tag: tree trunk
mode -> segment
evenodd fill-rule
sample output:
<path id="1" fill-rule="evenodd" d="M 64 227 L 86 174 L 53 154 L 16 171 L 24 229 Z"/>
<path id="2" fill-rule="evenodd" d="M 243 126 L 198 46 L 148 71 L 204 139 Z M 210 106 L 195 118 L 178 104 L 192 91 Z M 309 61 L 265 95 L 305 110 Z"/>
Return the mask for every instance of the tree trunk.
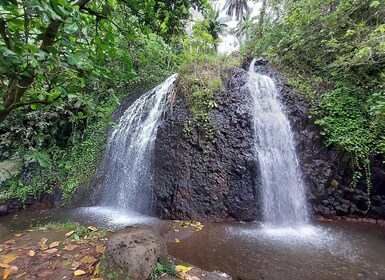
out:
<path id="1" fill-rule="evenodd" d="M 264 21 L 266 10 L 266 4 L 267 0 L 262 0 L 262 5 L 259 18 L 259 32 L 258 34 L 259 38 L 262 38 L 264 33 L 264 29 L 263 24 L 264 26 Z"/>

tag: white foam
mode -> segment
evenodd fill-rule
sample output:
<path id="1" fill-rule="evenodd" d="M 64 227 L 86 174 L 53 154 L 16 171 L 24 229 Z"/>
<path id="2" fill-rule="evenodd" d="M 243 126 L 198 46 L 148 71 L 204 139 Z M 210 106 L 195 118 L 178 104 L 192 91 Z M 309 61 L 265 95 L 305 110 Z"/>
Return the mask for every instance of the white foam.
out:
<path id="1" fill-rule="evenodd" d="M 102 221 L 105 225 L 115 227 L 120 227 L 135 224 L 152 224 L 160 220 L 156 218 L 152 217 L 142 214 L 124 209 L 118 208 L 98 206 L 93 207 L 82 207 L 75 210 L 78 214 L 83 216 L 87 216 L 91 219 L 95 218 L 99 221 Z"/>

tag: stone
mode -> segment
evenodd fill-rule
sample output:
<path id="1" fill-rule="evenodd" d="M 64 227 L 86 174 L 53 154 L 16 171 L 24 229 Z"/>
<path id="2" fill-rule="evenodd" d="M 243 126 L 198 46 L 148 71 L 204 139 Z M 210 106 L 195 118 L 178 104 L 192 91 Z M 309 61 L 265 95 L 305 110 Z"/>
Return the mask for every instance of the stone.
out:
<path id="1" fill-rule="evenodd" d="M 148 279 L 151 273 L 155 268 L 157 260 L 164 262 L 167 257 L 167 250 L 165 242 L 161 237 L 158 231 L 153 227 L 146 225 L 134 225 L 118 231 L 111 236 L 106 247 L 105 252 L 106 258 L 102 261 L 101 265 L 106 271 L 106 275 L 115 271 L 122 271 L 124 275 L 121 275 L 122 279 L 128 276 L 135 280 L 141 280 Z M 113 279 L 120 279 L 119 277 Z"/>
<path id="2" fill-rule="evenodd" d="M 257 163 L 254 153 L 252 118 L 250 112 L 251 96 L 245 84 L 247 75 L 245 70 L 238 68 L 232 68 L 226 72 L 223 83 L 225 89 L 215 93 L 215 100 L 218 107 L 211 110 L 210 117 L 217 133 L 215 144 L 204 140 L 204 132 L 197 127 L 193 127 L 191 134 L 187 135 L 183 133 L 184 124 L 193 118 L 182 94 L 178 94 L 171 109 L 166 112 L 164 121 L 159 127 L 155 144 L 154 166 L 155 180 L 154 188 L 156 197 L 156 210 L 159 217 L 166 219 L 181 219 L 217 222 L 231 220 L 254 220 L 258 218 L 259 200 L 258 188 L 260 184 L 257 168 Z"/>

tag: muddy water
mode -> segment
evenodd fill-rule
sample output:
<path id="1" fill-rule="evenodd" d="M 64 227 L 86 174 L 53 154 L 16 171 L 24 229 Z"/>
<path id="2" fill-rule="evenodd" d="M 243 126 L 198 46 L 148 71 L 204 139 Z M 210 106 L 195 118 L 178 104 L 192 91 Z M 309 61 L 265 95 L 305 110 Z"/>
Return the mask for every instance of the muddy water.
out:
<path id="1" fill-rule="evenodd" d="M 182 232 L 175 233 L 172 228 L 172 223 L 154 218 L 133 213 L 126 213 L 108 208 L 97 207 L 72 210 L 57 210 L 30 212 L 19 212 L 17 216 L 11 215 L 4 217 L 0 217 L 0 242 L 4 241 L 13 232 L 50 221 L 60 221 L 64 222 L 71 220 L 87 225 L 93 224 L 99 226 L 118 228 L 131 224 L 141 222 L 154 225 L 160 229 L 163 235 L 167 237 L 169 254 L 207 270 L 219 270 L 232 275 L 234 279 L 252 280 L 256 279 L 273 280 L 322 280 L 358 279 L 377 280 L 385 280 L 385 226 L 338 221 L 331 223 L 314 223 L 308 226 L 293 228 L 269 228 L 256 223 L 205 224 L 204 229 L 198 232 L 192 231 L 186 234 Z M 176 243 L 174 238 L 178 238 L 180 242 Z"/>

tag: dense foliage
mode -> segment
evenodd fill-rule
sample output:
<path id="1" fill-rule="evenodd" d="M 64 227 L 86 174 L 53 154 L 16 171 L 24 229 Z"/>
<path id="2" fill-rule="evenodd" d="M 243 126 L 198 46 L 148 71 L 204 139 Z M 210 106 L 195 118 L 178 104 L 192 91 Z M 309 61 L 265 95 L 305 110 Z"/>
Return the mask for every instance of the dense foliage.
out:
<path id="1" fill-rule="evenodd" d="M 24 169 L 19 177 L 7 182 L 7 191 L 2 191 L 3 196 L 16 195 L 24 199 L 30 195 L 37 197 L 60 186 L 63 191 L 65 199 L 69 198 L 76 186 L 89 177 L 90 172 L 95 170 L 105 143 L 106 133 L 110 114 L 116 107 L 121 99 L 140 88 L 148 87 L 174 72 L 180 60 L 178 56 L 183 46 L 179 41 L 184 35 L 186 22 L 190 19 L 190 8 L 205 10 L 208 6 L 204 0 L 159 1 L 91 0 L 80 0 L 76 1 L 58 0 L 43 1 L 37 0 L 4 0 L 0 4 L 0 160 L 9 159 L 22 162 Z"/>
<path id="2" fill-rule="evenodd" d="M 375 156 L 385 153 L 385 87 L 385 1 L 362 0 L 332 1 L 301 0 L 297 1 L 266 1 L 264 20 L 250 29 L 243 53 L 251 53 L 255 56 L 266 55 L 291 78 L 290 82 L 313 103 L 312 113 L 326 138 L 327 143 L 339 146 L 344 151 L 350 154 L 355 172 L 352 182 L 353 186 L 363 174 L 370 180 L 370 162 Z"/>

